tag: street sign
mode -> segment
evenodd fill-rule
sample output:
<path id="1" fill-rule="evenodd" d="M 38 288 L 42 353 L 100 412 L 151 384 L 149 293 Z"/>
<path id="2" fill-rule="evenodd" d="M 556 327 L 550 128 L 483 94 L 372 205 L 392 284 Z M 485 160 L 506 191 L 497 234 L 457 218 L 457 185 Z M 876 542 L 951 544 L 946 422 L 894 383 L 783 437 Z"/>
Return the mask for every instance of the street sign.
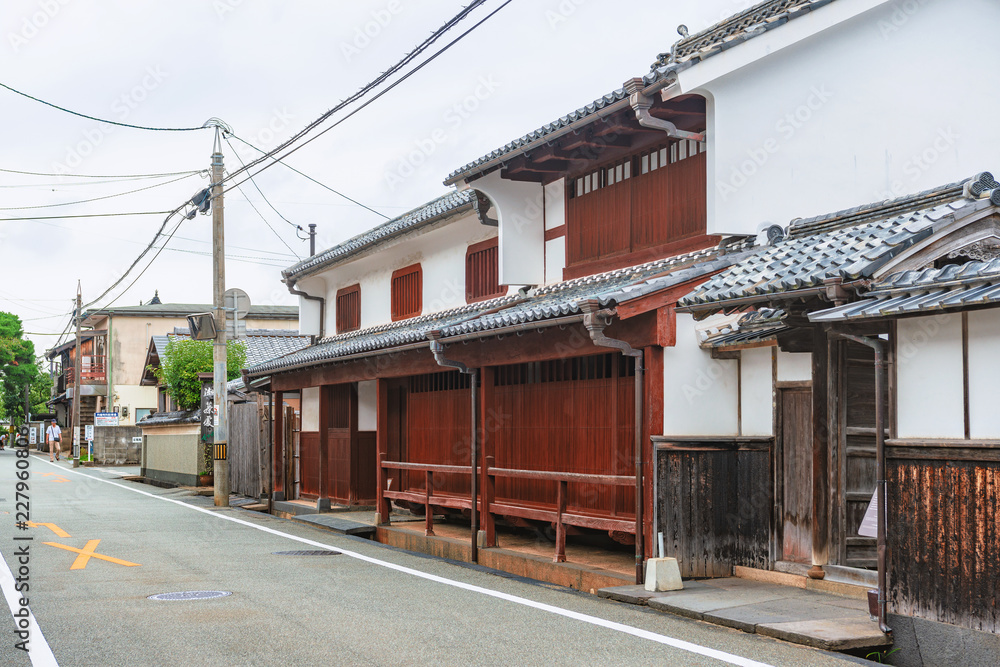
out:
<path id="1" fill-rule="evenodd" d="M 94 426 L 119 426 L 119 414 L 116 412 L 97 412 L 94 416 Z"/>
<path id="2" fill-rule="evenodd" d="M 224 294 L 224 301 L 226 317 L 226 333 L 227 339 L 235 340 L 246 337 L 245 318 L 250 308 L 250 299 L 246 292 L 238 288 L 229 288 Z"/>
<path id="3" fill-rule="evenodd" d="M 36 445 L 38 441 L 38 431 L 37 427 L 30 427 L 29 434 L 29 445 Z"/>
<path id="4" fill-rule="evenodd" d="M 94 440 L 94 425 L 90 424 L 85 425 L 85 439 L 89 441 Z"/>
<path id="5" fill-rule="evenodd" d="M 133 436 L 132 439 L 132 443 L 135 444 L 141 444 L 142 442 L 142 436 Z"/>

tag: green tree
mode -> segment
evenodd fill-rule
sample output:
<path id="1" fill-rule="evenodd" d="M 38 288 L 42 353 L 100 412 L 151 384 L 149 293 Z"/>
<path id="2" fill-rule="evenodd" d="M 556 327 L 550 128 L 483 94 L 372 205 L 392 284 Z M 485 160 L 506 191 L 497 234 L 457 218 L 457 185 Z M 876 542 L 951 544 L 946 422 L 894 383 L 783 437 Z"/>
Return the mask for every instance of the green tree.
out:
<path id="1" fill-rule="evenodd" d="M 35 359 L 34 343 L 23 338 L 23 328 L 20 318 L 13 314 L 0 311 L 0 377 L 0 390 L 2 390 L 2 402 L 0 406 L 3 416 L 16 425 L 24 421 L 24 391 L 26 387 L 35 385 L 43 375 Z M 47 393 L 44 400 L 48 400 Z"/>
<path id="2" fill-rule="evenodd" d="M 167 392 L 177 403 L 182 410 L 194 410 L 200 406 L 201 381 L 197 378 L 199 373 L 213 372 L 213 343 L 209 341 L 200 341 L 173 338 L 168 343 L 159 368 L 151 368 L 155 376 L 166 388 Z M 227 381 L 238 378 L 246 362 L 246 356 L 243 343 L 239 341 L 227 341 Z"/>

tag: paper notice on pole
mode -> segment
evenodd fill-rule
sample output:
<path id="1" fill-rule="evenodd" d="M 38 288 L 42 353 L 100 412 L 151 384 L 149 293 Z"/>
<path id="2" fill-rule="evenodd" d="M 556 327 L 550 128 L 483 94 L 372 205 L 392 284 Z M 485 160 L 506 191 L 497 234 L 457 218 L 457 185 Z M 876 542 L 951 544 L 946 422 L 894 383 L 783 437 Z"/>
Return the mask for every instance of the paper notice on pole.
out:
<path id="1" fill-rule="evenodd" d="M 877 517 L 878 507 L 877 490 L 873 494 L 870 502 L 858 530 L 858 536 L 877 538 Z"/>

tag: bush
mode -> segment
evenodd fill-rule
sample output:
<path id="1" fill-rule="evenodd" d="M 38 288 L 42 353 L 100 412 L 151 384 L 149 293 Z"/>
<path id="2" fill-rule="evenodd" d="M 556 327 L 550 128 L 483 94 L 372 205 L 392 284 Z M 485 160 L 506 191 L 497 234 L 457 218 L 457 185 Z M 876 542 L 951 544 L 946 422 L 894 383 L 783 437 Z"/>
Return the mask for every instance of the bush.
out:
<path id="1" fill-rule="evenodd" d="M 167 393 L 174 399 L 182 410 L 193 410 L 199 408 L 202 383 L 198 378 L 199 373 L 213 372 L 213 342 L 173 338 L 168 342 L 160 368 L 151 369 L 156 377 L 166 388 Z M 240 376 L 246 361 L 246 355 L 243 343 L 239 341 L 227 341 L 227 380 L 233 380 Z"/>

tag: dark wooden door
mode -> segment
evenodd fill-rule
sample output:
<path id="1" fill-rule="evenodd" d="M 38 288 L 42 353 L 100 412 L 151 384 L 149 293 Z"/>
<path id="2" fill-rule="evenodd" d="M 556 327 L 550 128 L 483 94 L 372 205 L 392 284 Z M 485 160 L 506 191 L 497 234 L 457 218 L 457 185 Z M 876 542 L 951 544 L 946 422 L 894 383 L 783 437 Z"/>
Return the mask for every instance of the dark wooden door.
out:
<path id="1" fill-rule="evenodd" d="M 812 392 L 810 387 L 779 388 L 781 459 L 779 479 L 781 487 L 781 560 L 805 563 L 811 562 L 812 550 Z"/>
<path id="2" fill-rule="evenodd" d="M 840 418 L 839 477 L 841 482 L 835 490 L 833 526 L 835 549 L 840 564 L 852 567 L 876 568 L 876 539 L 857 535 L 859 527 L 876 487 L 875 392 L 874 351 L 870 348 L 852 341 L 842 341 L 840 345 Z"/>

